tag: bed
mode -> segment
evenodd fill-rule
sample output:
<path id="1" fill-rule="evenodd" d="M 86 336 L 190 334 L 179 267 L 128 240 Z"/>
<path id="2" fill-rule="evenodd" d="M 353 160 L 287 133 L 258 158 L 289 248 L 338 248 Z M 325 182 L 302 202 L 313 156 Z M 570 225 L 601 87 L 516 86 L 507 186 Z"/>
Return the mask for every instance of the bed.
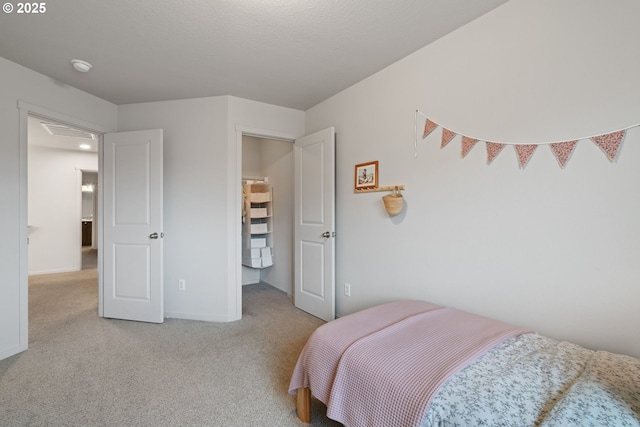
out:
<path id="1" fill-rule="evenodd" d="M 602 351 L 592 351 L 571 343 L 554 340 L 506 323 L 424 301 L 397 301 L 374 307 L 343 317 L 319 327 L 309 338 L 298 359 L 290 381 L 289 393 L 296 394 L 297 415 L 303 422 L 310 423 L 310 400 L 312 395 L 327 406 L 327 416 L 349 427 L 404 426 L 428 427 L 443 426 L 640 426 L 640 359 Z"/>

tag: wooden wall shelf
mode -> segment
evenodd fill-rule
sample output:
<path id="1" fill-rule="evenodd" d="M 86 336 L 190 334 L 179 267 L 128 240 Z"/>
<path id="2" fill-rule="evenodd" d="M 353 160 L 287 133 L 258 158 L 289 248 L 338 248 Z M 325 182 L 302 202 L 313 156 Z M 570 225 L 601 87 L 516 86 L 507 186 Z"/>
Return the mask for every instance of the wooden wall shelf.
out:
<path id="1" fill-rule="evenodd" d="M 374 188 L 360 189 L 356 189 L 355 188 L 354 193 L 363 193 L 380 192 L 393 191 L 395 190 L 400 191 L 405 190 L 405 186 L 403 185 L 393 185 L 391 186 L 383 186 Z"/>

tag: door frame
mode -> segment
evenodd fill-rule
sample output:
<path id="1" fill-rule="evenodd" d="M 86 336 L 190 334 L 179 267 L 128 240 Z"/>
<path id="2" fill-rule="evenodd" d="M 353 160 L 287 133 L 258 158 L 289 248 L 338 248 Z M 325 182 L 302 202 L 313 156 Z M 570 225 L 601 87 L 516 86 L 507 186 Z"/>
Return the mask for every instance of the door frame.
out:
<path id="1" fill-rule="evenodd" d="M 228 307 L 236 309 L 229 313 L 229 321 L 240 320 L 242 316 L 242 219 L 242 191 L 241 187 L 242 175 L 242 142 L 243 136 L 250 136 L 294 143 L 296 138 L 300 135 L 240 125 L 235 125 L 236 134 L 235 146 L 229 149 L 229 184 L 228 216 L 228 251 L 227 273 L 229 278 L 228 287 Z"/>
<path id="2" fill-rule="evenodd" d="M 101 126 L 61 113 L 31 104 L 19 100 L 17 106 L 19 110 L 19 249 L 19 289 L 20 339 L 19 352 L 27 350 L 28 346 L 28 207 L 28 117 L 31 116 L 53 121 L 91 132 L 98 135 L 98 180 L 101 181 L 102 161 L 102 135 L 110 131 Z M 98 237 L 99 241 L 98 256 L 98 296 L 101 303 L 102 284 L 101 235 L 101 214 L 98 218 Z M 101 191 L 98 195 L 98 209 L 101 213 L 102 208 Z M 102 316 L 102 307 L 99 302 L 97 315 Z"/>

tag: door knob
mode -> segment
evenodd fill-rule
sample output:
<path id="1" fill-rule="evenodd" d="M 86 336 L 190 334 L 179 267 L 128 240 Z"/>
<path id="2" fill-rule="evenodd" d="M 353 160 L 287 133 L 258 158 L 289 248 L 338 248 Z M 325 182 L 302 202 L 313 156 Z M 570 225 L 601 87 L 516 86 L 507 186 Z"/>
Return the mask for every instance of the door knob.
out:
<path id="1" fill-rule="evenodd" d="M 322 236 L 322 237 L 327 238 L 331 237 L 331 233 L 328 231 L 327 231 L 323 233 Z"/>
<path id="2" fill-rule="evenodd" d="M 159 234 L 156 232 L 155 232 L 149 235 L 150 240 L 151 239 L 157 239 L 159 238 Z"/>

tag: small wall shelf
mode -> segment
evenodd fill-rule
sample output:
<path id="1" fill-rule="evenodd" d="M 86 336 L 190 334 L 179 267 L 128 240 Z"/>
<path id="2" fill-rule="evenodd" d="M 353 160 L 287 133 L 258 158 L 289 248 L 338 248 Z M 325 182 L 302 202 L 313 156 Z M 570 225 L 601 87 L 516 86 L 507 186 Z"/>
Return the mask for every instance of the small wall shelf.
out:
<path id="1" fill-rule="evenodd" d="M 356 189 L 355 188 L 354 193 L 361 193 L 382 192 L 393 191 L 395 190 L 400 191 L 405 190 L 405 186 L 403 185 L 393 185 L 391 186 L 385 186 L 373 188 L 361 189 Z"/>

